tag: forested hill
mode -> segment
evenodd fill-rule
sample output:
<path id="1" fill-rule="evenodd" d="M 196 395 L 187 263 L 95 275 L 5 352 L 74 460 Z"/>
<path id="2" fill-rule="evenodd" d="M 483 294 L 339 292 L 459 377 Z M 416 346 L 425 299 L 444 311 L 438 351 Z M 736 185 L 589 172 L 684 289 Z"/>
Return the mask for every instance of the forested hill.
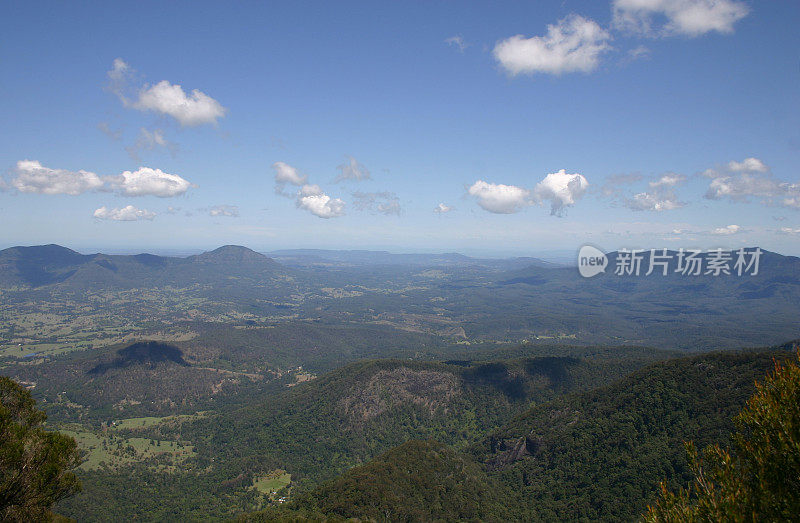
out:
<path id="1" fill-rule="evenodd" d="M 461 448 L 473 442 L 532 403 L 542 403 L 570 391 L 591 389 L 642 366 L 647 359 L 636 354 L 646 350 L 622 351 L 632 358 L 614 357 L 610 352 L 590 358 L 548 356 L 496 361 L 419 362 L 395 360 L 364 361 L 348 365 L 307 383 L 244 408 L 202 419 L 182 429 L 183 438 L 203 442 L 198 451 L 229 461 L 247 459 L 261 462 L 264 467 L 286 469 L 303 486 L 328 478 L 410 439 L 432 439 Z M 653 352 L 650 361 L 665 355 Z"/>
<path id="2" fill-rule="evenodd" d="M 543 405 L 534 406 L 456 457 L 432 443 L 406 444 L 315 489 L 279 511 L 254 514 L 247 518 L 268 520 L 278 514 L 315 514 L 319 516 L 379 518 L 414 520 L 478 518 L 526 521 L 543 520 L 596 520 L 613 521 L 637 519 L 654 498 L 660 480 L 667 478 L 671 489 L 689 480 L 683 441 L 692 440 L 701 446 L 711 442 L 726 443 L 733 428 L 732 419 L 754 390 L 754 384 L 772 368 L 774 359 L 787 357 L 792 353 L 784 348 L 769 351 L 711 354 L 656 363 L 606 387 L 592 391 L 570 394 Z M 466 492 L 432 489 L 435 480 L 456 470 L 466 479 Z M 383 496 L 376 495 L 395 482 L 403 486 L 401 492 Z M 480 501 L 480 511 L 473 502 L 451 503 L 453 499 L 462 500 L 468 497 Z"/>
<path id="3" fill-rule="evenodd" d="M 509 360 L 456 359 L 444 362 L 400 360 L 370 360 L 356 362 L 294 386 L 251 397 L 244 408 L 239 399 L 218 395 L 202 416 L 190 416 L 179 422 L 163 422 L 127 433 L 132 436 L 160 441 L 183 441 L 197 454 L 182 463 L 181 470 L 170 473 L 153 471 L 145 466 L 87 470 L 80 475 L 85 491 L 63 503 L 59 511 L 83 521 L 107 520 L 111 513 L 143 520 L 225 518 L 258 507 L 260 497 L 253 489 L 254 480 L 279 469 L 291 475 L 293 497 L 410 440 L 435 440 L 454 452 L 480 440 L 532 404 L 540 404 L 570 392 L 598 387 L 671 354 L 642 348 L 616 348 L 520 347 Z M 172 361 L 168 363 L 173 372 L 186 369 Z M 459 456 L 450 465 L 461 463 L 467 457 Z M 490 357 L 492 350 L 475 356 Z M 127 367 L 107 372 L 129 371 Z M 149 492 L 143 501 L 141 491 Z"/>
<path id="4" fill-rule="evenodd" d="M 244 277 L 255 281 L 268 280 L 276 275 L 290 271 L 273 260 L 245 247 L 228 245 L 199 255 L 184 257 L 169 257 L 146 254 L 131 255 L 81 254 L 67 248 L 56 245 L 13 247 L 0 251 L 0 288 L 36 288 L 53 284 L 65 289 L 82 290 L 97 288 L 131 288 L 169 285 L 186 286 L 198 284 L 219 283 L 230 277 Z"/>

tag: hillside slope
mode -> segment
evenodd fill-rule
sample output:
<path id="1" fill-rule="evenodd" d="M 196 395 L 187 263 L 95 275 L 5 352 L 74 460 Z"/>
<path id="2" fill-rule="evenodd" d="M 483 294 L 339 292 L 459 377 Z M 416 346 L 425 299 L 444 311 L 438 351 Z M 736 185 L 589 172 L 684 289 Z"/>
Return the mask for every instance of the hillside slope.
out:
<path id="1" fill-rule="evenodd" d="M 184 258 L 158 256 L 150 254 L 126 255 L 114 255 L 98 254 L 83 255 L 59 245 L 44 245 L 27 247 L 13 247 L 0 251 L 0 288 L 37 288 L 51 285 L 65 290 L 121 289 L 155 287 L 168 285 L 180 287 L 213 283 L 223 284 L 232 277 L 256 281 L 269 280 L 279 274 L 285 274 L 288 270 L 270 258 L 244 247 L 228 245 L 202 254 Z"/>
<path id="2" fill-rule="evenodd" d="M 219 397 L 204 417 L 176 424 L 167 423 L 136 431 L 137 437 L 190 442 L 197 454 L 169 477 L 139 467 L 83 472 L 84 492 L 63 504 L 62 512 L 83 520 L 102 520 L 123 506 L 127 515 L 141 519 L 230 517 L 241 511 L 257 509 L 261 498 L 252 489 L 253 479 L 275 470 L 284 470 L 291 475 L 293 497 L 410 440 L 437 440 L 455 450 L 467 447 L 533 404 L 543 403 L 567 392 L 592 388 L 609 382 L 667 354 L 646 349 L 571 349 L 568 356 L 532 356 L 499 361 L 454 360 L 448 363 L 401 360 L 360 361 L 328 373 L 316 379 L 264 395 L 252 397 L 245 408 L 231 409 L 236 399 Z M 146 502 L 138 499 L 139 481 L 150 494 Z M 542 354 L 545 348 L 529 347 L 532 352 Z M 186 368 L 170 362 L 175 372 Z"/>
<path id="3" fill-rule="evenodd" d="M 486 510 L 498 519 L 522 521 L 587 520 L 637 520 L 653 497 L 661 480 L 666 477 L 672 487 L 684 484 L 689 478 L 682 442 L 693 439 L 699 446 L 712 442 L 725 443 L 732 430 L 732 419 L 754 390 L 754 381 L 761 379 L 773 366 L 773 359 L 790 355 L 785 349 L 760 352 L 717 353 L 656 363 L 612 384 L 593 391 L 570 394 L 532 408 L 495 431 L 463 453 L 464 470 L 475 471 L 474 465 L 479 463 L 484 475 L 473 471 L 471 491 L 479 497 L 488 491 L 494 494 L 485 498 Z M 428 459 L 426 467 L 412 475 L 422 478 L 416 482 L 384 462 L 402 462 L 419 463 L 430 450 L 418 445 L 405 445 L 364 466 L 349 471 L 296 500 L 288 509 L 303 513 L 309 511 L 324 515 L 368 518 L 383 513 L 402 515 L 412 521 L 472 519 L 457 509 L 446 515 L 436 511 L 444 505 L 420 508 L 418 491 L 426 490 L 428 480 L 449 470 L 448 460 Z M 398 491 L 381 497 L 381 486 L 399 479 Z"/>

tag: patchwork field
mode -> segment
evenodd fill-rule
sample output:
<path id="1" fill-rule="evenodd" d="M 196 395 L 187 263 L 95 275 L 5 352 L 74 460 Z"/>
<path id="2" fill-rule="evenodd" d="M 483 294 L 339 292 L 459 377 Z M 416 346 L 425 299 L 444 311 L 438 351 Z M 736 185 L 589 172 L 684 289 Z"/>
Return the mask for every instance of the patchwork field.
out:
<path id="1" fill-rule="evenodd" d="M 118 469 L 123 466 L 138 463 L 143 464 L 156 471 L 172 472 L 186 459 L 196 454 L 194 448 L 189 442 L 160 440 L 138 437 L 125 437 L 115 433 L 113 429 L 95 431 L 76 424 L 59 427 L 59 431 L 74 437 L 83 454 L 83 461 L 78 468 L 82 470 Z M 134 426 L 140 423 L 151 426 L 161 421 L 157 418 L 141 418 L 137 420 L 122 420 L 126 426 Z"/>

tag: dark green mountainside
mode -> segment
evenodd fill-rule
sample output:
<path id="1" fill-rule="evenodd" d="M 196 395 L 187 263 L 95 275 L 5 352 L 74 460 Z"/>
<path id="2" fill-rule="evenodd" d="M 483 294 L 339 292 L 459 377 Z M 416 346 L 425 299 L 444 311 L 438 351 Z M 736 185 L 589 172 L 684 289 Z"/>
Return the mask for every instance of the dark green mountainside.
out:
<path id="1" fill-rule="evenodd" d="M 133 431 L 130 435 L 164 441 L 188 441 L 197 454 L 182 464 L 181 472 L 157 473 L 142 467 L 87 471 L 80 474 L 85 487 L 83 494 L 64 502 L 62 512 L 83 520 L 101 520 L 122 506 L 125 514 L 142 519 L 228 517 L 259 507 L 260 496 L 251 490 L 253 479 L 278 468 L 292 475 L 292 497 L 311 490 L 318 484 L 412 439 L 436 440 L 456 451 L 476 442 L 532 404 L 540 404 L 568 392 L 593 388 L 607 383 L 668 354 L 647 349 L 597 349 L 561 348 L 565 356 L 546 355 L 545 348 L 528 347 L 529 356 L 508 360 L 454 360 L 446 363 L 402 360 L 358 361 L 311 381 L 250 398 L 246 407 L 231 408 L 239 400 L 219 398 L 217 407 L 200 418 Z M 148 491 L 146 501 L 136 493 Z"/>
<path id="2" fill-rule="evenodd" d="M 772 367 L 774 358 L 788 357 L 788 350 L 760 352 L 718 353 L 657 363 L 598 390 L 567 395 L 545 404 L 531 408 L 465 451 L 459 458 L 434 452 L 431 443 L 406 444 L 361 467 L 355 468 L 299 497 L 291 506 L 251 517 L 268 520 L 278 515 L 306 514 L 418 521 L 441 519 L 484 519 L 530 521 L 585 520 L 636 520 L 654 498 L 660 480 L 665 477 L 673 488 L 690 479 L 682 441 L 693 440 L 700 446 L 715 440 L 725 442 L 733 429 L 732 419 L 754 390 L 754 382 L 761 379 Z M 467 471 L 469 495 L 481 500 L 482 512 L 474 512 L 474 504 L 452 503 L 453 493 L 430 488 L 440 477 L 451 475 L 457 458 L 461 471 Z M 402 487 L 401 491 L 381 497 L 376 494 L 395 482 Z M 443 516 L 441 510 L 453 510 Z"/>

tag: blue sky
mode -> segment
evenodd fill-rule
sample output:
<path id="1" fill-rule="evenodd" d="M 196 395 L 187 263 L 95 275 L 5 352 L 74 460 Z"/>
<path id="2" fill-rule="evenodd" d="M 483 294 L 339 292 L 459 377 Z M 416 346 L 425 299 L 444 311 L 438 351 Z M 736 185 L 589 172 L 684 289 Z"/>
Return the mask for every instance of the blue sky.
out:
<path id="1" fill-rule="evenodd" d="M 163 2 L 107 3 L 4 2 L 0 10 L 0 223 L 0 247 L 54 242 L 82 250 L 129 250 L 204 249 L 235 242 L 261 251 L 282 248 L 377 248 L 398 251 L 451 251 L 501 255 L 573 250 L 587 241 L 603 248 L 760 246 L 788 254 L 800 255 L 800 32 L 800 3 L 693 0 L 616 0 L 607 2 L 295 2 L 277 3 Z"/>

